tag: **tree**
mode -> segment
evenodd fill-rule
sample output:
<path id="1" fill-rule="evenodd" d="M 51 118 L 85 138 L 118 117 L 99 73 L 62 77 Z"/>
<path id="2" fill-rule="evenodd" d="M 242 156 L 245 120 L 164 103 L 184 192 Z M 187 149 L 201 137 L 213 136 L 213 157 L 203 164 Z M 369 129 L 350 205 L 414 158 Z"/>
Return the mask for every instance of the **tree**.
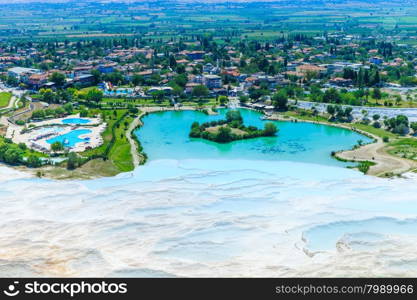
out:
<path id="1" fill-rule="evenodd" d="M 184 89 L 173 81 L 172 81 L 168 83 L 168 87 L 169 85 L 172 89 L 172 94 L 176 96 L 181 96 L 183 93 Z"/>
<path id="2" fill-rule="evenodd" d="M 241 103 L 245 103 L 249 102 L 250 98 L 247 96 L 242 95 L 242 96 L 239 97 L 240 104 Z"/>
<path id="3" fill-rule="evenodd" d="M 144 83 L 145 80 L 144 80 L 143 76 L 136 74 L 134 74 L 132 78 L 132 83 L 136 86 L 138 86 Z"/>
<path id="4" fill-rule="evenodd" d="M 269 91 L 262 88 L 258 88 L 250 87 L 248 91 L 249 93 L 249 97 L 254 100 L 257 100 L 263 96 L 269 94 Z"/>
<path id="5" fill-rule="evenodd" d="M 40 158 L 35 155 L 29 155 L 28 159 L 27 160 L 27 166 L 31 168 L 37 168 L 41 166 L 42 166 L 42 162 Z"/>
<path id="6" fill-rule="evenodd" d="M 417 122 L 411 122 L 410 127 L 413 131 L 414 134 L 417 133 Z"/>
<path id="7" fill-rule="evenodd" d="M 67 169 L 72 170 L 78 167 L 80 162 L 78 157 L 76 153 L 74 152 L 70 152 L 68 155 L 67 165 Z"/>
<path id="8" fill-rule="evenodd" d="M 45 118 L 46 115 L 44 110 L 35 110 L 34 112 L 33 110 L 32 117 L 30 118 L 35 119 L 41 119 Z"/>
<path id="9" fill-rule="evenodd" d="M 177 62 L 174 56 L 172 55 L 170 55 L 169 58 L 169 65 L 171 68 L 175 68 L 177 66 Z"/>
<path id="10" fill-rule="evenodd" d="M 279 92 L 274 94 L 272 98 L 272 102 L 275 108 L 281 110 L 287 110 L 288 100 L 288 96 L 285 90 L 280 90 Z"/>
<path id="11" fill-rule="evenodd" d="M 12 76 L 8 76 L 6 80 L 7 85 L 12 86 L 17 86 L 19 82 L 18 79 Z"/>
<path id="12" fill-rule="evenodd" d="M 188 78 L 186 74 L 181 74 L 177 75 L 174 79 L 174 81 L 175 83 L 183 88 L 185 87 L 188 81 Z"/>
<path id="13" fill-rule="evenodd" d="M 395 101 L 395 105 L 397 105 L 397 107 L 402 100 L 402 97 L 401 96 L 397 94 L 397 95 L 394 96 Z"/>
<path id="14" fill-rule="evenodd" d="M 201 99 L 203 97 L 205 97 L 209 95 L 209 91 L 207 87 L 203 85 L 197 85 L 199 86 L 195 86 L 192 91 L 192 95 Z"/>
<path id="15" fill-rule="evenodd" d="M 96 85 L 101 82 L 102 76 L 101 72 L 96 69 L 94 69 L 90 72 L 91 76 L 92 74 L 94 78 L 94 84 Z"/>
<path id="16" fill-rule="evenodd" d="M 398 116 L 388 119 L 385 120 L 384 123 L 388 129 L 394 133 L 395 133 L 403 135 L 407 134 L 409 130 L 409 122 L 407 116 L 403 115 L 396 115 Z"/>
<path id="17" fill-rule="evenodd" d="M 51 146 L 51 150 L 54 152 L 56 152 L 64 150 L 64 147 L 62 143 L 58 141 L 56 142 L 54 142 Z"/>
<path id="18" fill-rule="evenodd" d="M 50 89 L 41 89 L 40 92 L 41 96 L 43 101 L 47 103 L 55 103 L 56 101 L 56 94 Z"/>
<path id="19" fill-rule="evenodd" d="M 151 92 L 151 95 L 154 101 L 161 102 L 162 102 L 162 99 L 163 101 L 165 95 L 164 91 L 160 90 L 156 90 L 156 91 Z"/>
<path id="20" fill-rule="evenodd" d="M 264 135 L 267 136 L 274 136 L 277 132 L 278 130 L 275 124 L 271 122 L 267 122 L 264 126 Z"/>
<path id="21" fill-rule="evenodd" d="M 376 105 L 378 101 L 377 100 L 381 99 L 382 98 L 382 94 L 380 89 L 378 88 L 374 88 L 372 93 L 372 97 L 375 99 L 376 99 Z"/>
<path id="22" fill-rule="evenodd" d="M 57 72 L 53 72 L 51 76 L 49 78 L 50 81 L 55 83 L 55 84 L 58 88 L 62 88 L 62 87 L 65 83 L 66 82 L 66 78 L 64 74 Z"/>
<path id="23" fill-rule="evenodd" d="M 192 137 L 197 138 L 201 136 L 200 124 L 197 122 L 193 122 L 189 136 Z"/>
<path id="24" fill-rule="evenodd" d="M 331 115 L 332 117 L 335 113 L 335 107 L 332 105 L 327 105 L 326 109 L 327 113 Z"/>
<path id="25" fill-rule="evenodd" d="M 73 107 L 72 103 L 68 103 L 64 105 L 63 108 L 64 109 L 66 113 L 71 114 L 73 113 Z"/>
<path id="26" fill-rule="evenodd" d="M 217 142 L 222 143 L 226 143 L 230 141 L 231 141 L 232 138 L 231 133 L 231 129 L 228 127 L 220 127 L 217 134 L 216 139 Z"/>
<path id="27" fill-rule="evenodd" d="M 9 147 L 5 152 L 4 155 L 4 161 L 7 163 L 12 164 L 14 165 L 19 164 L 22 162 L 23 158 L 22 150 L 18 148 Z"/>
<path id="28" fill-rule="evenodd" d="M 229 110 L 226 114 L 226 118 L 227 122 L 239 121 L 237 122 L 241 123 L 243 122 L 243 119 L 239 110 Z"/>
<path id="29" fill-rule="evenodd" d="M 98 88 L 94 88 L 94 89 L 89 90 L 86 96 L 86 100 L 89 102 L 94 102 L 98 105 L 100 101 L 101 101 L 103 97 L 103 93 L 102 91 L 97 89 Z"/>
<path id="30" fill-rule="evenodd" d="M 339 104 L 341 101 L 340 95 L 336 88 L 329 88 L 331 89 L 326 90 L 323 96 L 323 102 L 328 103 L 334 103 Z"/>
<path id="31" fill-rule="evenodd" d="M 228 98 L 225 96 L 221 96 L 220 95 L 219 100 L 220 105 L 224 106 L 228 101 Z"/>

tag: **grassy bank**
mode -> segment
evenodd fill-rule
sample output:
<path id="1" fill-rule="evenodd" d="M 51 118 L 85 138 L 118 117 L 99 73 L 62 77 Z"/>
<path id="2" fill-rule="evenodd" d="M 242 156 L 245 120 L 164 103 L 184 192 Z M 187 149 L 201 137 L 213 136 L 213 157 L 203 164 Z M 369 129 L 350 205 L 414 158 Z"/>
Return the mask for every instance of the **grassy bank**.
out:
<path id="1" fill-rule="evenodd" d="M 133 120 L 133 117 L 129 114 L 127 110 L 117 110 L 113 111 L 101 111 L 103 121 L 107 123 L 107 126 L 102 135 L 103 143 L 100 147 L 88 150 L 80 154 L 83 157 L 87 158 L 88 160 L 97 159 L 102 159 L 115 167 L 118 172 L 126 172 L 131 171 L 134 169 L 129 141 L 126 136 L 126 132 L 130 124 Z"/>
<path id="2" fill-rule="evenodd" d="M 412 160 L 417 161 L 417 139 L 411 138 L 400 138 L 388 143 L 387 148 L 387 152 L 392 155 L 407 159 L 411 159 Z"/>

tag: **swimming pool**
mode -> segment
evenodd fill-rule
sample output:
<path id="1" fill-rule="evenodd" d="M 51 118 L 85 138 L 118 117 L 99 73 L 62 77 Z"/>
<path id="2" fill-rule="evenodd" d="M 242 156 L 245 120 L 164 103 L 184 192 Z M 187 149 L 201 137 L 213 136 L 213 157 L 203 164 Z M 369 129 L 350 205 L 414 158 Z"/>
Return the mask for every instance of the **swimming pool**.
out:
<path id="1" fill-rule="evenodd" d="M 79 118 L 70 118 L 62 120 L 62 123 L 65 124 L 86 124 L 91 123 L 91 121 L 87 119 Z"/>
<path id="2" fill-rule="evenodd" d="M 61 143 L 66 147 L 73 147 L 78 143 L 83 142 L 87 142 L 91 139 L 87 138 L 80 138 L 79 136 L 91 133 L 93 131 L 86 129 L 77 129 L 79 130 L 74 130 L 69 132 L 69 133 L 58 136 L 47 140 L 46 142 L 50 144 L 52 144 L 56 142 L 60 142 Z"/>

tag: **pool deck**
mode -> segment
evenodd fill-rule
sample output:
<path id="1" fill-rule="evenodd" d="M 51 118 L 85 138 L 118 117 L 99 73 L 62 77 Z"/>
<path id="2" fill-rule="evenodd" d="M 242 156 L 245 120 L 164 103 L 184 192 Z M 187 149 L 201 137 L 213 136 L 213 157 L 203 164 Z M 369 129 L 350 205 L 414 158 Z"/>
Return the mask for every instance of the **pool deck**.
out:
<path id="1" fill-rule="evenodd" d="M 79 130 L 81 129 L 90 130 L 91 132 L 87 134 L 83 134 L 79 136 L 80 140 L 89 137 L 88 141 L 78 143 L 69 149 L 73 152 L 82 152 L 90 148 L 95 148 L 101 145 L 103 142 L 101 135 L 106 127 L 106 123 L 102 123 L 101 119 L 97 118 L 81 118 L 90 120 L 90 123 L 86 124 L 63 124 L 62 121 L 66 119 L 80 118 L 79 115 L 74 115 L 63 118 L 52 119 L 38 122 L 29 122 L 34 125 L 37 126 L 24 133 L 21 132 L 26 127 L 13 124 L 9 124 L 6 136 L 7 138 L 11 138 L 14 143 L 23 143 L 32 149 L 43 152 L 51 152 L 51 145 L 46 141 L 52 138 L 66 134 L 74 130 Z M 63 130 L 58 132 L 42 133 L 38 131 L 41 128 L 60 126 Z"/>
<path id="2" fill-rule="evenodd" d="M 31 122 L 28 124 L 33 124 L 37 127 L 43 126 L 60 125 L 76 125 L 78 124 L 64 124 L 63 121 L 69 119 L 79 119 L 77 118 L 88 120 L 91 122 L 84 124 L 80 124 L 78 125 L 88 126 L 93 126 L 98 125 L 102 122 L 100 118 L 94 118 L 80 117 L 78 113 L 77 115 L 72 115 L 61 118 L 52 119 L 41 121 L 35 122 Z"/>

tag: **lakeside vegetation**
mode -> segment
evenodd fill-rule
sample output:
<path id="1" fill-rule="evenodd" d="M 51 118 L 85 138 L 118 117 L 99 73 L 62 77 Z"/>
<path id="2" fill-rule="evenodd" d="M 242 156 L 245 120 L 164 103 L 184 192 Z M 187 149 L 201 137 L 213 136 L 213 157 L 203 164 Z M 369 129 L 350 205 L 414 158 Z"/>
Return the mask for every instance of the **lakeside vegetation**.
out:
<path id="1" fill-rule="evenodd" d="M 343 0 L 336 8 L 328 6 L 325 10 L 315 1 L 307 1 L 301 5 L 287 0 L 278 5 L 274 3 L 240 3 L 236 5 L 221 5 L 210 3 L 190 3 L 187 8 L 175 2 L 147 4 L 139 9 L 129 9 L 137 4 L 86 3 L 81 7 L 69 7 L 69 3 L 49 4 L 43 3 L 0 6 L 10 13 L 0 13 L 0 32 L 4 38 L 0 42 L 0 81 L 19 95 L 17 107 L 1 111 L 8 118 L 0 128 L 1 135 L 5 135 L 8 121 L 28 131 L 35 122 L 79 113 L 81 117 L 100 116 L 108 125 L 102 136 L 104 145 L 76 154 L 67 153 L 55 144 L 54 150 L 67 160 L 60 165 L 72 170 L 90 165 L 95 161 L 108 165 L 113 173 L 133 170 L 130 137 L 135 141 L 138 149 L 142 151 L 140 142 L 126 130 L 143 108 L 154 107 L 179 109 L 186 106 L 210 114 L 229 103 L 233 107 L 242 106 L 270 113 L 279 113 L 282 119 L 295 119 L 339 125 L 376 136 L 395 149 L 402 146 L 394 142 L 403 139 L 414 139 L 417 123 L 409 121 L 406 116 L 379 115 L 368 112 L 373 107 L 417 107 L 417 70 L 415 33 L 417 20 L 409 14 L 417 11 L 414 6 L 407 2 L 407 10 L 387 9 L 392 4 L 383 4 L 378 1 L 372 6 L 361 8 L 359 15 L 352 11 L 352 3 Z M 244 126 L 242 121 L 193 124 L 191 136 L 222 142 L 271 134 L 275 129 L 270 125 L 263 129 Z M 299 100 L 307 100 L 321 105 L 328 104 L 325 111 L 296 109 Z M 5 143 L 19 153 L 17 161 L 27 165 L 29 153 L 10 143 Z M 2 93 L 0 97 L 0 108 L 8 105 L 12 94 Z M 364 106 L 362 116 L 352 115 L 352 108 L 343 105 Z M 394 27 L 380 26 L 388 17 L 397 21 Z M 14 14 L 34 17 L 28 22 L 26 17 L 16 24 Z M 404 156 L 399 149 L 391 151 L 392 155 Z M 34 14 L 33 6 L 43 13 Z M 314 13 L 306 13 L 305 5 Z M 141 158 L 146 159 L 146 154 L 140 153 Z"/>
<path id="2" fill-rule="evenodd" d="M 223 120 L 207 122 L 200 125 L 198 122 L 194 122 L 191 127 L 191 130 L 189 136 L 193 138 L 201 138 L 220 143 L 227 143 L 238 140 L 255 138 L 260 137 L 268 137 L 275 136 L 278 131 L 276 125 L 271 122 L 266 122 L 263 130 L 253 126 L 245 126 L 243 118 L 238 110 L 229 110 L 226 114 L 226 119 Z"/>
<path id="3" fill-rule="evenodd" d="M 25 144 L 21 143 L 19 144 L 15 144 L 9 139 L 0 136 L 0 161 L 14 166 L 25 165 L 31 168 L 35 168 L 42 167 L 43 163 L 42 159 L 47 159 L 47 155 L 33 150 L 28 148 Z"/>

